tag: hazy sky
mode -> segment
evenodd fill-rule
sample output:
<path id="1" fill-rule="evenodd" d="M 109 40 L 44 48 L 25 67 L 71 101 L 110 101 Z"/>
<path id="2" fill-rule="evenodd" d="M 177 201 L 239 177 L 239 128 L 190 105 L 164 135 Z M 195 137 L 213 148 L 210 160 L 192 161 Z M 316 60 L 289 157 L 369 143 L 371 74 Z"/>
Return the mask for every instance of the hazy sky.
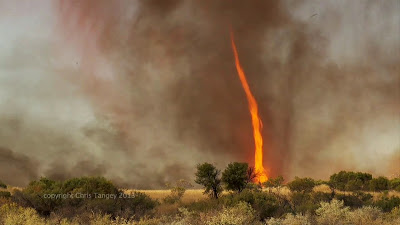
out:
<path id="1" fill-rule="evenodd" d="M 196 164 L 206 161 L 214 163 L 221 169 L 234 160 L 253 163 L 253 145 L 251 122 L 246 99 L 236 73 L 229 38 L 229 28 L 233 29 L 241 61 L 258 104 L 263 124 L 265 164 L 272 176 L 282 174 L 288 179 L 298 175 L 325 178 L 340 170 L 357 170 L 390 176 L 400 171 L 400 2 L 396 0 L 378 1 L 299 1 L 293 0 L 250 3 L 242 1 L 125 0 L 115 1 L 56 1 L 0 0 L 0 180 L 13 185 L 25 185 L 29 181 L 44 175 L 59 179 L 85 175 L 103 175 L 123 185 L 138 188 L 161 188 L 165 182 L 184 178 L 192 181 Z"/>

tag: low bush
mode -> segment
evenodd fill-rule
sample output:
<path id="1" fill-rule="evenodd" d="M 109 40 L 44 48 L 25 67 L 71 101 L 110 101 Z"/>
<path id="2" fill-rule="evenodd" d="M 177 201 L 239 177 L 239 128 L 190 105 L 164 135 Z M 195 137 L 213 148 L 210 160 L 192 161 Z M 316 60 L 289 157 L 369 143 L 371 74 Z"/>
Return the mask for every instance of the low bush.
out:
<path id="1" fill-rule="evenodd" d="M 42 219 L 35 210 L 31 208 L 26 208 L 16 205 L 18 204 L 13 203 L 11 204 L 7 204 L 0 207 L 0 224 L 11 225 L 45 225 L 45 221 L 43 217 Z"/>
<path id="2" fill-rule="evenodd" d="M 400 178 L 395 178 L 391 180 L 390 181 L 390 189 L 400 192 Z"/>
<path id="3" fill-rule="evenodd" d="M 255 224 L 259 223 L 255 214 L 255 212 L 253 208 L 247 203 L 243 202 L 240 202 L 234 206 L 225 208 L 221 211 L 218 212 L 214 214 L 208 215 L 203 216 L 203 221 L 204 219 L 206 225 L 244 225 Z"/>
<path id="4" fill-rule="evenodd" d="M 10 198 L 11 197 L 11 193 L 7 191 L 0 191 L 0 198 Z"/>
<path id="5" fill-rule="evenodd" d="M 21 191 L 17 190 L 13 196 L 13 200 L 19 204 L 25 207 L 29 207 L 33 208 L 41 215 L 48 216 L 53 211 L 60 207 L 62 203 L 62 199 L 50 198 L 44 197 L 47 196 L 54 195 L 62 193 L 61 183 L 45 178 L 41 178 L 40 180 L 31 182 L 29 184 L 26 188 Z"/>
<path id="6" fill-rule="evenodd" d="M 269 217 L 274 216 L 277 211 L 279 207 L 279 203 L 276 195 L 265 192 L 248 190 L 245 190 L 240 193 L 236 194 L 230 194 L 223 196 L 221 200 L 228 206 L 232 206 L 236 205 L 240 202 L 244 202 L 250 204 L 260 218 L 261 219 L 265 219 Z"/>
<path id="7" fill-rule="evenodd" d="M 312 222 L 312 216 L 311 218 L 310 214 L 302 215 L 304 214 L 289 214 L 291 213 L 287 214 L 282 218 L 271 218 L 267 220 L 266 219 L 266 224 L 269 225 L 309 225 L 316 224 Z"/>
<path id="8" fill-rule="evenodd" d="M 314 202 L 312 197 L 311 193 L 296 192 L 292 192 L 290 196 L 290 200 L 293 211 L 293 212 L 298 213 L 304 214 L 307 213 L 313 213 L 319 206 L 319 202 Z"/>
<path id="9" fill-rule="evenodd" d="M 389 182 L 388 178 L 380 176 L 380 177 L 370 180 L 369 187 L 371 191 L 382 191 L 389 190 L 390 186 L 390 182 Z"/>
<path id="10" fill-rule="evenodd" d="M 344 202 L 344 205 L 353 208 L 359 208 L 365 205 L 371 205 L 372 203 L 373 196 L 370 194 L 362 192 L 354 192 L 356 193 L 348 194 L 336 194 L 335 197 L 336 199 L 341 200 Z"/>
<path id="11" fill-rule="evenodd" d="M 0 182 L 0 188 L 2 188 L 6 189 L 7 187 L 7 185 L 1 181 Z"/>
<path id="12" fill-rule="evenodd" d="M 290 195 L 290 203 L 292 207 L 292 213 L 309 214 L 307 213 L 313 214 L 318 207 L 320 207 L 320 202 L 330 202 L 332 199 L 332 194 L 328 193 L 320 192 L 313 192 L 309 193 L 297 192 L 292 192 Z"/>
<path id="13" fill-rule="evenodd" d="M 95 213 L 85 213 L 78 215 L 71 219 L 63 218 L 42 218 L 34 209 L 30 208 L 21 207 L 14 203 L 11 204 L 7 204 L 0 207 L 0 224 L 9 225 L 56 225 L 54 224 L 63 225 L 78 225 L 82 224 L 89 225 L 157 225 L 162 222 L 158 219 L 143 218 L 138 221 L 132 219 L 128 219 L 119 217 L 112 217 L 111 215 Z"/>
<path id="14" fill-rule="evenodd" d="M 398 207 L 393 208 L 389 214 L 384 217 L 387 217 L 389 219 L 394 220 L 398 220 L 398 224 L 400 224 L 400 206 Z"/>
<path id="15" fill-rule="evenodd" d="M 287 214 L 281 218 L 271 218 L 265 221 L 267 225 L 310 225 L 314 224 L 327 225 L 341 225 L 345 224 L 360 225 L 387 225 L 400 224 L 400 208 L 395 208 L 389 213 L 383 213 L 380 208 L 370 206 L 366 206 L 353 210 L 345 206 L 343 201 L 334 199 L 330 202 L 321 202 L 321 206 L 317 209 L 315 214 Z"/>
<path id="16" fill-rule="evenodd" d="M 15 192 L 13 196 L 13 200 L 22 206 L 34 208 L 40 215 L 47 216 L 53 213 L 66 217 L 71 217 L 78 213 L 86 212 L 97 212 L 105 214 L 109 214 L 114 217 L 118 216 L 129 217 L 135 216 L 139 217 L 151 212 L 151 211 L 158 203 L 145 194 L 136 192 L 130 195 L 126 195 L 115 187 L 111 182 L 101 177 L 83 177 L 81 178 L 74 178 L 63 182 L 59 181 L 55 181 L 45 178 L 41 178 L 40 180 L 31 182 L 24 190 Z"/>
<path id="17" fill-rule="evenodd" d="M 284 178 L 281 176 L 279 176 L 275 178 L 270 178 L 265 182 L 263 184 L 264 187 L 269 188 L 277 188 L 282 186 L 284 181 Z"/>
<path id="18" fill-rule="evenodd" d="M 381 209 L 385 212 L 389 212 L 393 210 L 395 208 L 400 206 L 400 198 L 395 196 L 389 197 L 385 196 L 381 196 L 379 199 L 373 202 L 373 205 L 380 208 Z"/>
<path id="19" fill-rule="evenodd" d="M 357 172 L 353 172 L 341 171 L 338 173 L 336 173 L 330 176 L 329 185 L 333 188 L 344 191 L 345 191 L 368 190 L 369 186 L 369 182 L 372 178 L 372 175 L 367 173 Z"/>
<path id="20" fill-rule="evenodd" d="M 376 224 L 376 225 L 380 224 L 384 224 L 382 211 L 378 208 L 370 206 L 364 206 L 364 207 L 351 211 L 347 214 L 347 220 L 350 224 L 361 225 L 367 224 L 370 225 Z"/>
<path id="21" fill-rule="evenodd" d="M 295 179 L 287 184 L 287 187 L 292 191 L 307 193 L 312 192 L 313 189 L 316 184 L 314 180 L 311 178 L 303 178 L 295 177 Z"/>
<path id="22" fill-rule="evenodd" d="M 183 203 L 182 206 L 183 207 L 187 208 L 189 211 L 200 212 L 205 212 L 214 210 L 222 208 L 224 204 L 223 203 L 222 201 L 218 199 L 206 198 L 207 199 L 203 199 L 192 202 L 187 203 Z"/>
<path id="23" fill-rule="evenodd" d="M 13 203 L 11 199 L 12 198 L 0 198 L 0 207 L 4 205 Z"/>
<path id="24" fill-rule="evenodd" d="M 317 203 L 324 202 L 330 202 L 333 198 L 332 194 L 331 193 L 327 193 L 318 191 L 317 192 L 313 192 L 311 193 L 311 197 L 314 203 L 319 204 Z"/>
<path id="25" fill-rule="evenodd" d="M 328 203 L 324 202 L 321 202 L 321 207 L 316 210 L 317 219 L 316 219 L 318 224 L 343 224 L 344 221 L 346 221 L 346 218 L 350 210 L 349 207 L 345 207 L 343 201 L 338 201 L 340 200 L 333 199 L 332 201 Z"/>

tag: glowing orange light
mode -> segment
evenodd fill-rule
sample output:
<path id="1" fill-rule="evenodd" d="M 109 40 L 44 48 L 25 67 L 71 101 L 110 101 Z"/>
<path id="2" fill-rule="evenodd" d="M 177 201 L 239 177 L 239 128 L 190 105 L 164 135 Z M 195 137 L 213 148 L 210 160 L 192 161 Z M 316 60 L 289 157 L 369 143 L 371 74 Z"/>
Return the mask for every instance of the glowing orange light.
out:
<path id="1" fill-rule="evenodd" d="M 256 101 L 251 91 L 246 78 L 243 68 L 241 67 L 237 50 L 234 40 L 233 32 L 231 30 L 231 42 L 234 55 L 236 68 L 243 88 L 247 98 L 248 102 L 249 109 L 252 119 L 253 133 L 255 144 L 255 163 L 254 168 L 257 175 L 255 179 L 255 183 L 262 183 L 268 180 L 268 177 L 266 171 L 263 166 L 263 139 L 261 133 L 262 126 L 262 122 L 258 114 L 258 106 Z"/>

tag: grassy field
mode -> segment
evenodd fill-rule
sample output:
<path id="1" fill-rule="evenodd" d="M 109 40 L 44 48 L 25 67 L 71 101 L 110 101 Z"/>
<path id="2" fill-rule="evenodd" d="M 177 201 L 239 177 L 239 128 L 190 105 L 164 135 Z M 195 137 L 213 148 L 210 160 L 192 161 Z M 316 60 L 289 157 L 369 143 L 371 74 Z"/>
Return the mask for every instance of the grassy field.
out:
<path id="1" fill-rule="evenodd" d="M 134 192 L 140 192 L 149 195 L 152 199 L 161 200 L 171 194 L 170 190 L 163 189 L 156 190 L 132 189 L 122 189 L 127 194 L 131 194 Z M 187 189 L 181 200 L 183 203 L 187 203 L 194 202 L 208 198 L 208 196 L 203 194 L 203 189 Z M 276 188 L 264 188 L 263 191 L 270 191 L 279 194 L 288 196 L 291 192 L 287 187 L 283 187 L 278 189 Z M 313 188 L 314 192 L 318 192 L 331 193 L 331 190 L 328 185 L 322 184 Z M 385 192 L 377 192 L 365 191 L 365 193 L 371 194 L 375 200 L 386 193 Z M 18 187 L 14 187 L 8 186 L 7 189 L 0 188 L 0 191 L 4 190 L 8 191 L 12 193 L 16 190 L 21 190 L 24 188 Z M 386 194 L 390 197 L 393 196 L 400 197 L 400 192 L 394 191 L 388 191 Z M 350 195 L 353 192 L 349 192 L 336 190 L 334 191 L 341 194 L 346 194 Z M 224 191 L 223 194 L 229 193 Z"/>
<path id="2" fill-rule="evenodd" d="M 127 189 L 123 191 L 128 194 L 135 192 L 140 192 L 144 193 L 148 195 L 154 199 L 161 200 L 171 194 L 171 190 L 149 190 L 131 189 Z M 208 196 L 203 194 L 203 189 L 188 189 L 185 193 L 181 200 L 185 203 L 193 202 L 208 198 Z M 286 187 L 283 187 L 278 189 L 274 188 L 268 189 L 264 187 L 263 191 L 271 191 L 271 192 L 287 196 L 292 192 Z M 331 189 L 326 185 L 322 184 L 314 187 L 314 192 L 318 192 L 331 193 Z M 372 195 L 376 199 L 383 195 L 383 192 L 364 192 Z M 388 197 L 395 196 L 400 197 L 400 192 L 392 191 L 388 191 L 387 194 Z M 339 191 L 338 190 L 334 191 L 341 194 L 347 194 L 349 195 L 353 193 L 351 192 Z M 223 192 L 224 195 L 229 192 Z"/>
<path id="3" fill-rule="evenodd" d="M 126 192 L 124 193 L 130 194 L 134 192 L 140 192 L 144 193 L 148 195 L 152 198 L 154 199 L 161 200 L 171 194 L 171 190 L 142 190 L 132 189 L 128 189 L 123 191 Z M 184 195 L 182 198 L 182 202 L 189 203 L 187 202 L 192 202 L 204 199 L 208 197 L 208 196 L 203 194 L 203 190 L 201 189 L 190 189 L 186 190 Z"/>

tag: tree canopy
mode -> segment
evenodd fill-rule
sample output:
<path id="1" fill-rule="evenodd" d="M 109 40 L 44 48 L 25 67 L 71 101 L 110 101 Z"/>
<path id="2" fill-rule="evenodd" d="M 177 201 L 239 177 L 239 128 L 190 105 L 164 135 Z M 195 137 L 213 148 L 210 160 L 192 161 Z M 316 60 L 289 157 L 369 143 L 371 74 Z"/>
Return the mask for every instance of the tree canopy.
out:
<path id="1" fill-rule="evenodd" d="M 234 162 L 229 164 L 222 174 L 222 180 L 225 185 L 227 190 L 229 190 L 241 192 L 246 186 L 249 181 L 248 171 L 249 167 L 247 163 L 244 163 Z"/>
<path id="2" fill-rule="evenodd" d="M 204 191 L 205 194 L 208 194 L 213 197 L 217 199 L 222 191 L 220 172 L 215 166 L 209 163 L 205 163 L 197 165 L 197 171 L 195 174 L 196 177 L 195 182 L 203 186 L 205 190 Z"/>

